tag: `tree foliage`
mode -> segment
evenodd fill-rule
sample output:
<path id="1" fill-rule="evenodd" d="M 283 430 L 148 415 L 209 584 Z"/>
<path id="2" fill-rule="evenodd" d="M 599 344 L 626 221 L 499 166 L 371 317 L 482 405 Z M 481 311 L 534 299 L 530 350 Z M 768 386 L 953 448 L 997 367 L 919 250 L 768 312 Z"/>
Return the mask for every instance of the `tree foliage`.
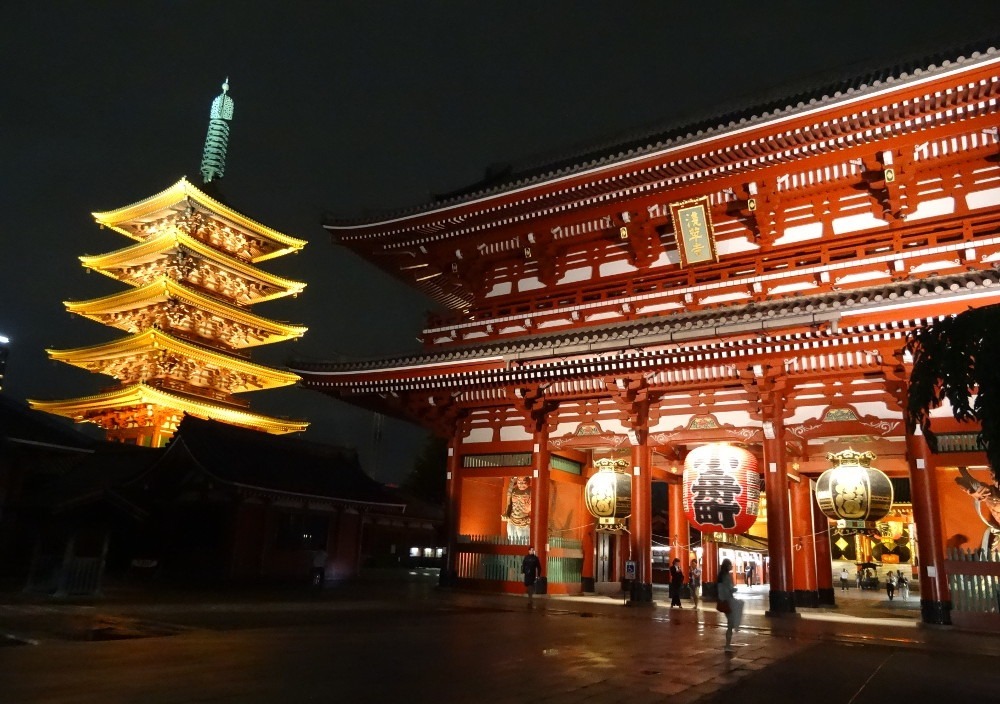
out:
<path id="1" fill-rule="evenodd" d="M 444 504 L 446 485 L 447 459 L 447 440 L 429 435 L 419 455 L 415 459 L 413 468 L 404 481 L 403 488 L 414 496 L 436 505 Z"/>
<path id="2" fill-rule="evenodd" d="M 1000 303 L 979 308 L 972 308 L 958 315 L 923 325 L 912 332 L 907 342 L 907 350 L 913 355 L 913 366 L 909 381 L 906 413 L 908 430 L 912 432 L 919 425 L 933 450 L 938 446 L 932 430 L 930 413 L 947 399 L 956 420 L 961 422 L 978 421 L 981 429 L 978 441 L 985 449 L 995 479 L 1000 479 L 1000 366 Z"/>

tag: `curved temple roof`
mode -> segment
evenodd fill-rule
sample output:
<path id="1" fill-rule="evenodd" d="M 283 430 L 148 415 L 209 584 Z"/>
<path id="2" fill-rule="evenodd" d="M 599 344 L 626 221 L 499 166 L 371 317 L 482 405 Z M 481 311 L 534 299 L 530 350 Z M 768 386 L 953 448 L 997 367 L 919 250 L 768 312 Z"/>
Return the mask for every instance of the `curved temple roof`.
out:
<path id="1" fill-rule="evenodd" d="M 152 406 L 159 411 L 165 409 L 188 414 L 207 420 L 213 420 L 276 434 L 281 434 L 304 431 L 309 424 L 301 421 L 287 420 L 253 413 L 240 409 L 213 404 L 201 400 L 175 394 L 139 383 L 101 394 L 73 399 L 50 401 L 28 400 L 33 409 L 64 416 L 79 422 L 92 421 L 99 414 L 133 407 Z"/>
<path id="2" fill-rule="evenodd" d="M 167 303 L 174 300 L 183 301 L 224 320 L 248 326 L 261 331 L 267 336 L 259 339 L 248 339 L 233 348 L 241 348 L 273 343 L 303 336 L 308 331 L 306 327 L 274 321 L 224 303 L 211 296 L 205 295 L 163 276 L 158 279 L 138 288 L 99 298 L 76 302 L 70 301 L 63 302 L 68 311 L 111 326 L 128 331 L 127 319 L 116 320 L 110 319 L 115 313 L 131 311 L 144 307 Z"/>
<path id="3" fill-rule="evenodd" d="M 162 331 L 154 329 L 102 344 L 67 350 L 46 350 L 51 359 L 86 368 L 99 370 L 103 363 L 132 355 L 169 352 L 220 368 L 234 371 L 254 377 L 261 388 L 273 388 L 293 384 L 301 379 L 298 375 L 254 363 L 181 340 Z"/>
<path id="4" fill-rule="evenodd" d="M 294 238 L 267 227 L 215 200 L 191 184 L 186 178 L 182 179 L 164 191 L 131 205 L 107 212 L 96 212 L 92 214 L 97 222 L 131 238 L 142 241 L 148 238 L 138 229 L 137 224 L 152 222 L 176 213 L 184 206 L 195 204 L 240 228 L 272 242 L 276 248 L 251 260 L 256 263 L 302 249 L 308 241 Z"/>

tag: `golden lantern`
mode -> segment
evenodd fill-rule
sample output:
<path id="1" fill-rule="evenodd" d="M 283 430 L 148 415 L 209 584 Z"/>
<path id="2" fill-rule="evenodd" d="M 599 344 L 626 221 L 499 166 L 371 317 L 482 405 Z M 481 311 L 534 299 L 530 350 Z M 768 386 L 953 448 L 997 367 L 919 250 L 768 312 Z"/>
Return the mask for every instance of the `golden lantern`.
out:
<path id="1" fill-rule="evenodd" d="M 585 505 L 589 512 L 598 519 L 598 530 L 618 530 L 624 528 L 624 519 L 630 516 L 632 507 L 632 485 L 631 476 L 624 471 L 629 467 L 629 462 L 624 459 L 603 458 L 595 461 L 595 466 L 598 470 L 588 481 L 585 488 Z"/>
<path id="2" fill-rule="evenodd" d="M 827 517 L 836 522 L 841 534 L 862 533 L 877 534 L 876 522 L 885 517 L 890 511 L 893 500 L 893 487 L 887 475 L 870 465 L 877 457 L 872 451 L 860 453 L 850 448 L 839 453 L 829 453 L 827 457 L 834 466 L 823 473 L 816 482 L 816 500 L 820 509 Z"/>

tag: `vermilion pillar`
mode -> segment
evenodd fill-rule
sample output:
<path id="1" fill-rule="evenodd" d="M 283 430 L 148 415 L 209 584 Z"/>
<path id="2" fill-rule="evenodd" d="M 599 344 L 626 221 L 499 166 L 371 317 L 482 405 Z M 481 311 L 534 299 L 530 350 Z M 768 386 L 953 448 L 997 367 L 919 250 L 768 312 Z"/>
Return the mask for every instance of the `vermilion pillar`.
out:
<path id="1" fill-rule="evenodd" d="M 684 514 L 683 503 L 683 483 L 672 479 L 668 484 L 668 510 L 670 553 L 670 563 L 676 558 L 681 559 L 681 569 L 687 576 L 690 548 L 688 523 Z"/>
<path id="2" fill-rule="evenodd" d="M 918 427 L 915 433 L 907 436 L 907 453 L 910 469 L 911 497 L 917 533 L 920 565 L 919 570 L 919 583 L 921 602 L 921 616 L 924 623 L 942 625 L 951 623 L 950 615 L 951 607 L 950 591 L 944 567 L 944 554 L 937 487 L 934 475 L 933 455 Z"/>
<path id="3" fill-rule="evenodd" d="M 797 481 L 789 481 L 789 488 L 791 496 L 792 548 L 794 599 L 796 606 L 809 607 L 818 607 L 817 576 L 815 538 L 813 526 L 812 495 L 808 479 L 798 474 Z"/>
<path id="4" fill-rule="evenodd" d="M 633 559 L 637 564 L 636 578 L 632 588 L 631 601 L 643 604 L 652 604 L 652 475 L 649 449 L 644 437 L 640 437 L 640 442 L 632 448 L 632 468 L 633 478 L 632 517 L 630 521 L 630 545 Z"/>
<path id="5" fill-rule="evenodd" d="M 719 560 L 718 544 L 713 540 L 707 540 L 703 532 L 701 544 L 703 549 L 702 558 L 702 570 L 703 598 L 708 599 L 717 599 L 717 586 L 716 581 L 718 576 Z"/>
<path id="6" fill-rule="evenodd" d="M 820 606 L 835 606 L 835 601 L 831 548 L 830 521 L 820 510 L 818 504 L 815 500 L 815 480 L 809 480 L 810 488 L 810 498 L 814 527 L 818 602 Z"/>
<path id="7" fill-rule="evenodd" d="M 445 567 L 439 575 L 439 583 L 443 586 L 454 585 L 457 581 L 456 548 L 459 525 L 461 494 L 460 459 L 458 449 L 461 445 L 458 429 L 448 442 L 448 452 L 446 470 L 446 488 L 445 511 L 446 541 L 446 556 Z"/>
<path id="8" fill-rule="evenodd" d="M 547 427 L 543 422 L 542 429 L 535 433 L 535 444 L 533 453 L 534 461 L 532 485 L 532 513 L 530 527 L 531 543 L 534 547 L 542 567 L 542 577 L 536 584 L 536 593 L 543 594 L 547 592 L 547 581 L 548 571 L 547 567 L 550 479 L 550 454 L 548 448 L 548 432 Z"/>
<path id="9" fill-rule="evenodd" d="M 770 564 L 769 577 L 770 586 L 768 615 L 782 615 L 795 613 L 792 575 L 790 516 L 784 437 L 783 402 L 780 392 L 772 391 L 768 410 L 764 422 L 764 439 L 763 447 L 765 486 L 767 501 L 767 520 L 769 560 Z"/>

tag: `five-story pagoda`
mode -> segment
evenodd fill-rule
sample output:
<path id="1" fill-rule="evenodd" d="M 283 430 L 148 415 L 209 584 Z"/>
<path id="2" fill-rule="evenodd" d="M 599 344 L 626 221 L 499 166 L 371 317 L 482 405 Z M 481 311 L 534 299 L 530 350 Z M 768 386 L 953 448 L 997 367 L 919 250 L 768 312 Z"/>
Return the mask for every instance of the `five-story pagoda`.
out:
<path id="1" fill-rule="evenodd" d="M 33 408 L 101 426 L 110 440 L 153 446 L 161 446 L 173 433 L 184 414 L 277 434 L 304 430 L 308 423 L 253 414 L 238 394 L 293 384 L 300 378 L 295 374 L 250 362 L 248 348 L 300 337 L 307 328 L 269 320 L 248 310 L 253 304 L 299 293 L 306 284 L 279 278 L 256 267 L 257 263 L 301 249 L 307 242 L 274 231 L 233 210 L 183 178 L 165 191 L 129 206 L 93 215 L 98 223 L 135 240 L 134 244 L 106 254 L 80 257 L 84 266 L 133 287 L 126 291 L 101 298 L 65 304 L 69 311 L 129 333 L 124 337 L 89 347 L 66 350 L 47 350 L 51 358 L 116 378 L 118 385 L 101 394 L 58 401 L 30 401 Z M 227 82 L 213 104 L 201 170 L 205 185 L 223 177 L 229 125 L 234 109 Z"/>

